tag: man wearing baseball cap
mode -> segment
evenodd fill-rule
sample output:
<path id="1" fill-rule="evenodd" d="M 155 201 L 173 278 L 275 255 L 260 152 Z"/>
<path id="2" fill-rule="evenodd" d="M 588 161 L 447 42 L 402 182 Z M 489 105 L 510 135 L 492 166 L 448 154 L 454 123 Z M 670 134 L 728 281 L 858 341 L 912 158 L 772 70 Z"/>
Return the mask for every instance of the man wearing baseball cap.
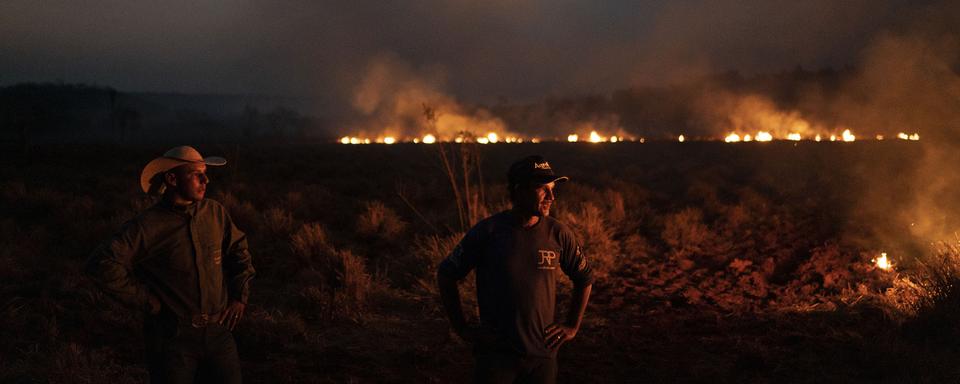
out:
<path id="1" fill-rule="evenodd" d="M 564 224 L 549 216 L 556 185 L 568 181 L 568 177 L 556 175 L 548 162 L 540 156 L 528 156 L 514 163 L 508 173 L 508 185 L 512 208 L 482 220 L 471 229 L 438 268 L 437 279 L 442 302 L 455 333 L 473 345 L 476 366 L 475 381 L 481 383 L 508 383 L 517 382 L 554 383 L 557 375 L 557 351 L 562 344 L 573 339 L 578 332 L 591 290 L 593 278 L 576 237 Z M 480 320 L 479 326 L 467 325 L 461 306 L 458 282 L 475 268 Z M 574 286 L 569 313 L 560 320 L 555 319 L 556 281 L 561 272 L 572 279 Z"/>
<path id="2" fill-rule="evenodd" d="M 206 174 L 207 166 L 222 166 L 227 161 L 219 157 L 203 157 L 192 146 L 175 147 L 147 164 L 141 173 L 140 186 L 145 193 L 162 196 L 157 204 L 138 214 L 92 253 L 85 271 L 106 291 L 124 303 L 145 313 L 144 327 L 148 368 L 152 383 L 193 383 L 199 367 L 204 366 L 222 382 L 238 384 L 241 380 L 240 364 L 232 331 L 242 318 L 249 295 L 250 281 L 255 274 L 244 233 L 237 229 L 223 205 L 204 197 L 209 180 Z"/>

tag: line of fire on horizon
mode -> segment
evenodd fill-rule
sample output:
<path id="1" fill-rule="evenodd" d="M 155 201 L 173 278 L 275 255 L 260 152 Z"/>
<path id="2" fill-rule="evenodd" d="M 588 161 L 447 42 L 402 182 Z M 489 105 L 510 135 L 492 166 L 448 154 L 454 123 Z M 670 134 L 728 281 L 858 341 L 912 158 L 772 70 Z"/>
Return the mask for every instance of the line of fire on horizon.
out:
<path id="1" fill-rule="evenodd" d="M 388 144 L 402 143 L 433 144 L 439 142 L 470 143 L 488 144 L 507 143 L 573 142 L 604 143 L 633 142 L 645 143 L 647 139 L 643 137 L 636 137 L 624 135 L 602 135 L 595 131 L 591 131 L 589 135 L 581 136 L 575 133 L 569 134 L 565 139 L 561 138 L 525 137 L 517 135 L 502 135 L 492 132 L 484 136 L 459 135 L 451 138 L 440 138 L 436 135 L 429 133 L 419 137 L 378 136 L 374 138 L 357 136 L 344 136 L 339 139 L 340 144 Z M 858 139 L 848 128 L 839 134 L 804 136 L 800 133 L 789 133 L 779 138 L 767 131 L 759 131 L 754 134 L 733 132 L 724 137 L 722 141 L 728 143 L 751 142 L 790 141 L 809 141 L 852 142 Z M 920 141 L 919 133 L 909 133 L 901 132 L 896 135 L 896 139 L 907 141 Z M 683 134 L 679 134 L 676 140 L 681 143 L 691 140 Z M 694 141 L 721 141 L 716 138 L 693 138 Z M 880 141 L 885 139 L 884 135 L 877 134 L 872 139 Z"/>

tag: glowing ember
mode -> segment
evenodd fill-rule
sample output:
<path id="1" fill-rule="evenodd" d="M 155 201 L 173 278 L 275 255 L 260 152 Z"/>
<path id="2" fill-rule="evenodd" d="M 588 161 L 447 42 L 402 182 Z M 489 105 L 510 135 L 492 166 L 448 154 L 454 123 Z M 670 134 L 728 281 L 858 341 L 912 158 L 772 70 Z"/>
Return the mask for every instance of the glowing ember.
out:
<path id="1" fill-rule="evenodd" d="M 576 142 L 580 139 L 579 138 L 577 134 L 571 134 L 567 136 L 567 141 L 570 142 Z"/>
<path id="2" fill-rule="evenodd" d="M 425 144 L 432 144 L 436 142 L 436 137 L 431 134 L 428 134 L 423 137 L 422 142 Z"/>
<path id="3" fill-rule="evenodd" d="M 763 142 L 767 142 L 772 141 L 773 137 L 769 132 L 761 131 L 759 132 L 758 132 L 755 138 L 756 141 Z"/>
<path id="4" fill-rule="evenodd" d="M 855 136 L 851 133 L 849 129 L 842 131 L 842 140 L 845 142 L 851 142 L 855 141 Z"/>
<path id="5" fill-rule="evenodd" d="M 831 135 L 830 137 L 830 141 L 832 142 L 837 140 L 837 137 L 835 135 Z"/>
<path id="6" fill-rule="evenodd" d="M 484 137 L 479 137 L 476 139 L 477 143 L 482 144 L 488 144 L 489 142 L 488 138 Z"/>
<path id="7" fill-rule="evenodd" d="M 888 258 L 886 252 L 881 252 L 880 257 L 870 260 L 875 263 L 876 266 L 882 270 L 887 271 L 891 271 L 893 268 L 893 264 Z"/>
<path id="8" fill-rule="evenodd" d="M 800 141 L 801 139 L 801 135 L 798 133 L 791 133 L 787 135 L 787 140 L 796 141 Z"/>
<path id="9" fill-rule="evenodd" d="M 499 138 L 498 139 L 498 135 L 496 133 L 490 132 L 489 134 L 488 132 L 487 138 L 490 143 L 497 143 Z"/>
<path id="10" fill-rule="evenodd" d="M 816 142 L 820 142 L 822 139 L 820 135 L 818 134 L 817 134 L 814 139 Z"/>
<path id="11" fill-rule="evenodd" d="M 741 137 L 735 133 L 732 133 L 725 137 L 724 141 L 728 143 L 735 142 L 739 142 L 741 141 Z"/>
<path id="12" fill-rule="evenodd" d="M 610 142 L 613 143 L 615 143 L 619 141 L 622 141 L 622 139 L 621 139 L 616 136 L 611 136 L 610 138 Z"/>
<path id="13" fill-rule="evenodd" d="M 880 141 L 884 140 L 884 137 L 885 136 L 877 134 L 879 135 L 876 135 L 876 140 Z"/>
<path id="14" fill-rule="evenodd" d="M 540 139 L 535 137 L 531 139 L 531 142 L 534 143 L 540 143 Z"/>
<path id="15" fill-rule="evenodd" d="M 350 144 L 350 138 L 346 136 L 345 136 L 341 138 L 340 141 L 341 144 Z"/>
<path id="16" fill-rule="evenodd" d="M 683 143 L 685 140 L 684 134 L 683 136 L 682 134 L 678 136 L 678 141 L 681 143 Z"/>
<path id="17" fill-rule="evenodd" d="M 909 135 L 905 133 L 901 132 L 897 134 L 897 138 L 903 140 L 907 140 L 909 139 Z"/>
<path id="18" fill-rule="evenodd" d="M 745 134 L 743 138 L 744 143 L 745 142 L 749 142 L 753 141 L 753 139 L 752 135 L 748 134 Z"/>
<path id="19" fill-rule="evenodd" d="M 383 143 L 386 144 L 394 144 L 396 141 L 394 137 L 392 137 L 388 136 L 383 139 Z"/>
<path id="20" fill-rule="evenodd" d="M 918 141 L 920 138 L 919 134 L 917 133 L 915 133 L 909 136 L 909 140 L 914 141 Z"/>

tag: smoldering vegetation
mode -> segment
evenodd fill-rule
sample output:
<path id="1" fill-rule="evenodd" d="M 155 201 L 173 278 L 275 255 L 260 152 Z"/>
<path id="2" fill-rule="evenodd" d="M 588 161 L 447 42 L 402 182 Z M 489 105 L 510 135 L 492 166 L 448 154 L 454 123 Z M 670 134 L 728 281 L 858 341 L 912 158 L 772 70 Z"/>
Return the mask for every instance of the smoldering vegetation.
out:
<path id="1" fill-rule="evenodd" d="M 717 143 L 519 144 L 468 147 L 478 153 L 481 166 L 470 193 L 479 213 L 507 208 L 504 171 L 513 159 L 539 152 L 575 181 L 559 187 L 555 215 L 574 228 L 598 277 L 582 331 L 561 351 L 561 377 L 568 382 L 700 382 L 710 380 L 745 382 L 942 382 L 957 379 L 954 325 L 960 323 L 956 242 L 934 242 L 877 215 L 913 210 L 911 198 L 864 201 L 871 196 L 911 196 L 919 180 L 900 176 L 919 166 L 929 148 L 914 142 L 887 141 L 844 143 Z M 208 196 L 223 203 L 248 236 L 257 271 L 247 317 L 236 333 L 246 379 L 251 382 L 450 382 L 469 376 L 471 350 L 449 333 L 434 287 L 435 267 L 463 235 L 460 214 L 436 145 L 359 146 L 210 144 L 198 146 L 202 153 L 227 156 L 229 165 L 212 169 Z M 0 382 L 142 382 L 140 315 L 105 296 L 80 274 L 81 263 L 96 244 L 152 201 L 140 194 L 136 182 L 142 163 L 166 148 L 68 145 L 37 147 L 25 158 L 4 150 L 0 186 L 2 203 L 0 267 Z M 467 308 L 475 308 L 472 276 L 462 285 Z M 885 251 L 895 270 L 882 270 L 875 261 Z M 450 154 L 466 147 L 447 146 Z"/>

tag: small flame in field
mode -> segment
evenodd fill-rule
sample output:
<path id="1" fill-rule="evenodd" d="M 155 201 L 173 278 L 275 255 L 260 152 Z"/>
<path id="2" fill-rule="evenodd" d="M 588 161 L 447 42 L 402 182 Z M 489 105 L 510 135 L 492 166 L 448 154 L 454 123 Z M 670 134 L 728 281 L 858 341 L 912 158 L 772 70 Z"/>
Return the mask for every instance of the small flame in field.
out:
<path id="1" fill-rule="evenodd" d="M 847 129 L 842 132 L 842 140 L 845 142 L 851 142 L 855 141 L 855 136 L 851 133 L 849 129 Z"/>
<path id="2" fill-rule="evenodd" d="M 897 135 L 898 139 L 904 140 L 917 141 L 920 139 L 920 138 L 918 133 L 910 134 L 905 133 L 901 132 Z"/>
<path id="3" fill-rule="evenodd" d="M 879 258 L 874 258 L 876 259 L 871 260 L 876 266 L 882 270 L 887 271 L 891 271 L 893 268 L 893 264 L 888 258 L 886 253 L 882 252 Z"/>
<path id="4" fill-rule="evenodd" d="M 489 132 L 484 135 L 474 136 L 470 134 L 461 134 L 454 136 L 440 136 L 430 133 L 419 136 L 395 136 L 392 131 L 390 135 L 383 134 L 374 136 L 344 136 L 335 140 L 342 144 L 373 144 L 419 143 L 430 144 L 444 142 L 489 144 L 502 143 L 537 143 L 553 141 L 563 141 L 562 137 L 558 138 L 526 137 L 512 133 L 496 132 Z M 566 136 L 566 142 L 615 143 L 633 141 L 645 142 L 645 138 L 616 135 L 606 136 L 595 130 L 583 135 L 573 133 Z M 767 142 L 781 139 L 775 139 L 774 134 L 781 135 L 772 131 L 758 131 L 755 135 L 732 132 L 721 138 L 727 143 L 758 141 L 756 142 Z M 856 140 L 856 136 L 848 129 L 844 129 L 840 135 L 833 135 L 817 134 L 811 139 L 818 142 L 825 140 L 851 142 Z M 898 139 L 906 141 L 918 141 L 920 138 L 918 133 L 899 132 L 894 136 Z M 782 137 L 782 140 L 797 141 L 805 140 L 803 134 L 799 132 L 791 132 Z M 719 137 L 698 137 L 694 140 L 699 141 L 719 140 Z M 687 142 L 687 137 L 683 134 L 679 134 L 675 139 L 681 143 Z M 882 134 L 877 134 L 873 137 L 879 141 L 889 137 Z"/>
<path id="5" fill-rule="evenodd" d="M 595 131 L 591 131 L 589 138 L 589 141 L 593 143 L 598 143 L 604 141 L 604 139 Z"/>

